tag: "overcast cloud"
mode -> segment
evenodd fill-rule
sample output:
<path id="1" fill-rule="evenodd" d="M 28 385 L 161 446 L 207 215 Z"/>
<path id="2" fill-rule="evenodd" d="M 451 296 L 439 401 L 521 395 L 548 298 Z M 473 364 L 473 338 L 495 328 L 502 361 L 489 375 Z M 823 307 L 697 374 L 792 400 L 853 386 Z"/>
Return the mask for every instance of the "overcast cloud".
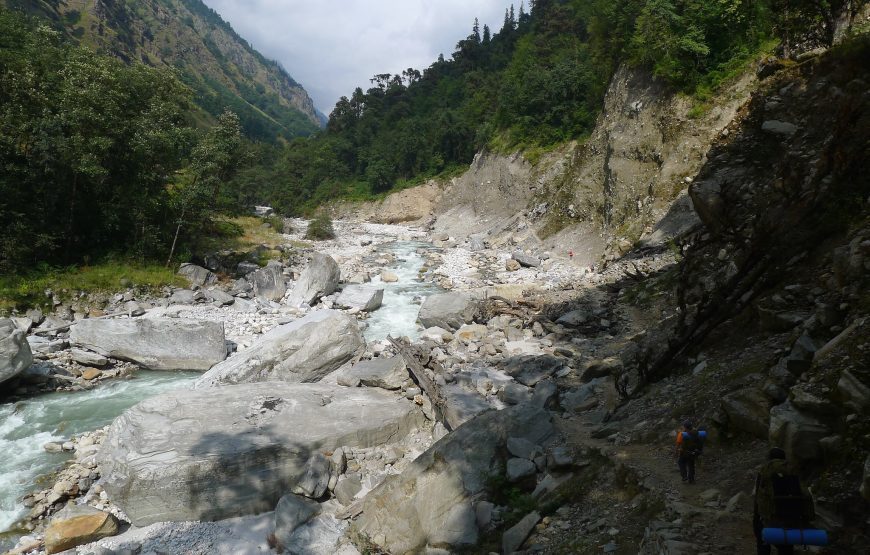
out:
<path id="1" fill-rule="evenodd" d="M 475 16 L 479 18 L 481 27 L 486 23 L 495 33 L 502 27 L 505 9 L 511 5 L 511 0 L 203 0 L 218 13 L 243 37 L 265 56 L 279 61 L 296 81 L 300 82 L 312 97 L 318 109 L 329 115 L 340 96 L 349 96 L 355 87 L 369 88 L 369 78 L 378 73 L 396 74 L 409 67 L 424 70 L 442 53 L 449 59 L 457 42 L 470 34 Z"/>

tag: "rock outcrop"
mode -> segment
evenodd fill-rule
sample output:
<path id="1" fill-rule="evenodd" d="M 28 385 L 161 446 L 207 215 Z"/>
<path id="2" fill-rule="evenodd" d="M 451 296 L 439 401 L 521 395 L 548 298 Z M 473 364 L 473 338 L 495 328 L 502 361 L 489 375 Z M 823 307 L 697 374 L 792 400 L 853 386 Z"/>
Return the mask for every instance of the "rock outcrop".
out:
<path id="1" fill-rule="evenodd" d="M 410 378 L 404 359 L 399 356 L 390 358 L 382 357 L 360 361 L 351 368 L 343 372 L 339 379 L 340 384 L 353 386 L 360 385 L 371 387 L 377 387 L 389 390 L 398 390 Z"/>
<path id="2" fill-rule="evenodd" d="M 282 548 L 286 549 L 291 543 L 293 534 L 298 528 L 320 513 L 321 507 L 318 502 L 293 494 L 287 494 L 280 499 L 274 511 L 274 532 L 277 543 Z"/>
<path id="3" fill-rule="evenodd" d="M 487 478 L 502 470 L 505 462 L 501 459 L 508 437 L 523 438 L 534 444 L 543 444 L 555 433 L 547 411 L 520 405 L 500 411 L 491 411 L 468 422 L 435 444 L 412 463 L 402 474 L 389 477 L 364 498 L 362 514 L 355 524 L 359 532 L 389 553 L 421 552 L 427 545 L 450 550 L 477 544 L 479 532 L 477 526 L 474 505 L 485 493 Z"/>
<path id="4" fill-rule="evenodd" d="M 353 389 L 321 384 L 266 383 L 236 385 L 200 391 L 178 391 L 160 395 L 137 404 L 114 421 L 98 455 L 106 490 L 111 500 L 123 509 L 137 527 L 161 521 L 212 520 L 273 510 L 280 497 L 292 490 L 306 474 L 310 456 L 344 446 L 363 448 L 397 441 L 422 422 L 422 414 L 413 403 L 377 389 Z"/>
<path id="5" fill-rule="evenodd" d="M 312 305 L 322 297 L 333 293 L 336 289 L 340 280 L 340 268 L 333 258 L 328 255 L 316 252 L 311 255 L 310 263 L 302 273 L 287 301 L 290 306 L 299 306 L 303 304 Z"/>
<path id="6" fill-rule="evenodd" d="M 165 318 L 82 320 L 72 327 L 70 338 L 71 343 L 111 358 L 130 361 L 150 370 L 207 370 L 227 357 L 223 323 L 204 320 Z"/>
<path id="7" fill-rule="evenodd" d="M 217 365 L 195 382 L 194 389 L 224 384 L 232 384 L 263 381 L 316 382 L 346 363 L 360 356 L 365 348 L 365 342 L 358 328 L 356 319 L 340 312 L 331 310 L 321 310 L 285 325 L 278 326 L 261 337 L 248 349 Z"/>
<path id="8" fill-rule="evenodd" d="M 19 329 L 12 320 L 5 318 L 0 320 L 0 383 L 12 378 L 21 373 L 32 364 L 32 353 L 26 337 L 26 333 Z"/>
<path id="9" fill-rule="evenodd" d="M 771 444 L 782 447 L 790 460 L 801 461 L 816 459 L 821 455 L 821 448 L 819 441 L 830 434 L 829 428 L 813 416 L 800 411 L 789 401 L 773 408 L 770 413 L 770 423 L 769 436 Z"/>
<path id="10" fill-rule="evenodd" d="M 722 407 L 728 417 L 730 425 L 736 430 L 748 433 L 760 439 L 767 439 L 770 428 L 769 424 L 770 402 L 760 390 L 748 388 L 728 395 L 722 401 Z"/>

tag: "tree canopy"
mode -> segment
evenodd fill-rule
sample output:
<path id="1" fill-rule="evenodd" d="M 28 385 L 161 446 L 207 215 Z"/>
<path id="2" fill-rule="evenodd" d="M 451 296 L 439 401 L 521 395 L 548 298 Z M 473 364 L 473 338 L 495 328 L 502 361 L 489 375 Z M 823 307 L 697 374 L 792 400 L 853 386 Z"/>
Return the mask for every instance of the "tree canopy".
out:
<path id="1" fill-rule="evenodd" d="M 152 257 L 168 251 L 175 209 L 169 193 L 188 163 L 217 192 L 216 183 L 229 177 L 228 168 L 235 163 L 236 152 L 217 156 L 211 142 L 227 142 L 238 129 L 238 118 L 225 114 L 216 129 L 224 129 L 226 117 L 236 122 L 224 137 L 211 132 L 203 137 L 186 123 L 191 92 L 171 70 L 152 68 L 140 63 L 126 64 L 114 58 L 66 44 L 58 33 L 8 10 L 0 9 L 0 216 L 0 271 L 32 266 L 40 262 L 69 263 L 115 251 Z"/>

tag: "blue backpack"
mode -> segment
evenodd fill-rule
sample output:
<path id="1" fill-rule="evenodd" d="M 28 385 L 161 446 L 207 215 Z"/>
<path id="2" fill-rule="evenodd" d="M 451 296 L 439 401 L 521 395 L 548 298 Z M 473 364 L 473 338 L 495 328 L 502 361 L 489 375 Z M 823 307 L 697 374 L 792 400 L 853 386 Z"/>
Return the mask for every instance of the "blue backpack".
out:
<path id="1" fill-rule="evenodd" d="M 707 434 L 705 430 L 699 429 L 700 430 L 689 432 L 685 431 L 681 432 L 682 440 L 680 445 L 681 447 L 680 451 L 682 455 L 699 456 L 703 451 L 703 444 Z"/>

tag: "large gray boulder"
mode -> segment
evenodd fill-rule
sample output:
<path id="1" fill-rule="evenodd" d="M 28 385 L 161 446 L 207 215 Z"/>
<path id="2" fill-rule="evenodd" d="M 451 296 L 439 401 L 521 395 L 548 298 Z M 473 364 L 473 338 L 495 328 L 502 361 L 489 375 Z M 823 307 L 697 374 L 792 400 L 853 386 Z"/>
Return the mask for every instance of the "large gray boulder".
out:
<path id="1" fill-rule="evenodd" d="M 448 422 L 451 428 L 455 429 L 476 416 L 492 408 L 492 407 L 477 391 L 458 383 L 451 383 L 441 388 L 441 393 L 444 402 L 443 411 L 445 420 Z"/>
<path id="2" fill-rule="evenodd" d="M 401 388 L 405 381 L 409 379 L 409 374 L 404 360 L 401 356 L 391 357 L 381 357 L 360 361 L 351 368 L 343 372 L 339 383 L 352 384 L 358 383 L 364 386 L 381 388 L 391 390 L 396 390 Z"/>
<path id="3" fill-rule="evenodd" d="M 772 445 L 784 448 L 789 460 L 802 461 L 815 459 L 821 456 L 820 440 L 830 435 L 831 431 L 826 425 L 814 417 L 799 410 L 788 401 L 771 409 L 770 414 L 769 440 Z"/>
<path id="4" fill-rule="evenodd" d="M 722 408 L 727 415 L 732 428 L 748 433 L 760 439 L 767 439 L 769 431 L 770 402 L 763 392 L 754 388 L 748 388 L 726 395 L 722 400 Z"/>
<path id="5" fill-rule="evenodd" d="M 519 522 L 504 533 L 502 539 L 502 553 L 509 554 L 516 552 L 531 533 L 541 518 L 540 514 L 536 512 L 532 512 L 527 515 Z"/>
<path id="6" fill-rule="evenodd" d="M 577 389 L 565 392 L 561 395 L 560 404 L 564 410 L 573 413 L 581 413 L 598 407 L 599 403 L 599 399 L 594 388 L 590 384 L 586 384 Z"/>
<path id="7" fill-rule="evenodd" d="M 126 512 L 136 527 L 162 521 L 214 520 L 269 511 L 306 476 L 310 456 L 342 447 L 363 448 L 398 441 L 422 423 L 422 414 L 413 403 L 378 389 L 352 389 L 323 384 L 292 384 L 281 382 L 268 382 L 199 390 L 184 390 L 165 393 L 143 401 L 115 419 L 97 456 L 108 497 Z"/>
<path id="8" fill-rule="evenodd" d="M 338 285 L 340 278 L 340 270 L 338 265 L 332 257 L 315 251 L 312 255 L 308 266 L 302 273 L 287 301 L 290 306 L 299 306 L 303 304 L 313 305 L 319 299 L 334 292 Z"/>
<path id="9" fill-rule="evenodd" d="M 303 382 L 316 382 L 346 363 L 360 356 L 365 349 L 365 342 L 359 330 L 356 319 L 340 312 L 331 310 L 322 310 L 309 314 L 301 319 L 276 327 L 258 339 L 251 348 L 239 353 L 214 367 L 195 382 L 194 388 L 210 387 L 216 385 L 268 381 Z"/>
<path id="10" fill-rule="evenodd" d="M 419 311 L 418 320 L 425 329 L 436 326 L 449 330 L 458 330 L 461 326 L 472 322 L 478 307 L 477 301 L 467 295 L 460 293 L 445 293 L 428 296 L 424 301 Z"/>
<path id="11" fill-rule="evenodd" d="M 217 277 L 214 273 L 207 269 L 197 265 L 189 263 L 182 263 L 178 271 L 178 274 L 188 279 L 192 285 L 196 285 L 203 286 L 215 283 L 217 281 Z"/>
<path id="12" fill-rule="evenodd" d="M 844 370 L 837 384 L 837 387 L 843 401 L 843 404 L 851 410 L 863 414 L 870 412 L 870 388 L 866 383 L 868 380 L 867 372 L 861 373 L 857 371 L 853 373 L 848 370 Z M 864 381 L 858 378 L 863 377 Z"/>
<path id="13" fill-rule="evenodd" d="M 204 320 L 165 318 L 142 318 L 144 319 L 82 320 L 71 328 L 70 343 L 112 358 L 131 361 L 145 368 L 155 370 L 207 370 L 227 357 L 223 323 Z"/>
<path id="14" fill-rule="evenodd" d="M 504 364 L 504 371 L 518 382 L 529 387 L 534 387 L 537 383 L 550 377 L 565 366 L 565 359 L 552 355 L 547 354 L 543 355 L 523 355 L 511 357 L 506 360 Z"/>
<path id="15" fill-rule="evenodd" d="M 420 553 L 427 544 L 450 550 L 474 545 L 478 540 L 478 530 L 473 503 L 485 494 L 487 480 L 493 475 L 504 471 L 504 451 L 508 437 L 524 438 L 535 444 L 545 444 L 555 432 L 549 415 L 546 411 L 527 406 L 518 406 L 499 411 L 490 411 L 466 423 L 437 442 L 408 466 L 401 474 L 390 476 L 364 497 L 362 514 L 355 523 L 357 530 L 384 551 L 391 553 Z"/>
<path id="16" fill-rule="evenodd" d="M 259 297 L 273 301 L 280 301 L 286 293 L 286 285 L 282 270 L 281 264 L 271 260 L 267 266 L 250 274 L 249 279 L 252 284 L 254 294 Z"/>
<path id="17" fill-rule="evenodd" d="M 541 262 L 539 259 L 531 255 L 529 255 L 521 251 L 516 251 L 512 253 L 512 259 L 517 261 L 522 267 L 529 267 L 536 268 L 540 266 Z"/>
<path id="18" fill-rule="evenodd" d="M 26 333 L 19 329 L 11 319 L 3 318 L 0 322 L 0 383 L 12 378 L 24 371 L 32 364 L 32 353 L 26 337 Z"/>
<path id="19" fill-rule="evenodd" d="M 274 533 L 279 546 L 285 549 L 290 543 L 294 531 L 321 512 L 321 507 L 318 502 L 293 494 L 287 494 L 280 499 L 274 513 Z"/>
<path id="20" fill-rule="evenodd" d="M 355 308 L 365 312 L 371 312 L 378 309 L 382 304 L 384 292 L 383 288 L 377 288 L 369 286 L 355 285 L 348 285 L 343 290 L 335 302 L 337 306 L 350 309 Z"/>

